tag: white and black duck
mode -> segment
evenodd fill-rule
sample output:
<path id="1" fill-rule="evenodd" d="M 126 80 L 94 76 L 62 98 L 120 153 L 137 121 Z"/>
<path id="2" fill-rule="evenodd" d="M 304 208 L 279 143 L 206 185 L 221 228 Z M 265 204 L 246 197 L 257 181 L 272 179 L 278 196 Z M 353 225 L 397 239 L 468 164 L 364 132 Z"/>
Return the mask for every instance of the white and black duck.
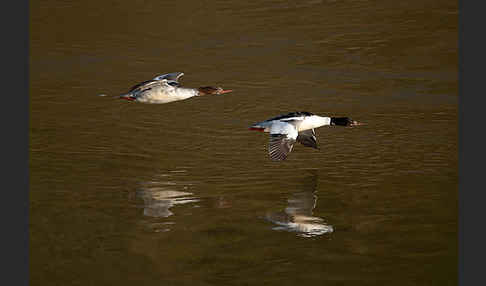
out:
<path id="1" fill-rule="evenodd" d="M 253 124 L 249 129 L 270 133 L 270 137 L 268 151 L 271 159 L 275 161 L 285 160 L 292 149 L 295 142 L 298 142 L 305 146 L 319 149 L 318 147 L 314 129 L 323 126 L 329 125 L 348 126 L 361 125 L 361 124 L 346 117 L 332 117 L 320 116 L 307 112 L 293 112 L 287 114 L 278 116 L 264 121 Z"/>

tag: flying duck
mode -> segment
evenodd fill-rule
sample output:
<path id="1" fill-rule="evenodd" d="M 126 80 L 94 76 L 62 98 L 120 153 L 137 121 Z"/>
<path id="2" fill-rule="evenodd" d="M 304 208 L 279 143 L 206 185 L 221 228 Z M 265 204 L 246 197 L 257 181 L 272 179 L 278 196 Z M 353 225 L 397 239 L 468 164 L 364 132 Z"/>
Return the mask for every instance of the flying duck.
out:
<path id="1" fill-rule="evenodd" d="M 120 98 L 132 101 L 135 101 L 147 103 L 165 103 L 187 99 L 196 96 L 200 96 L 212 94 L 223 94 L 233 91 L 231 90 L 224 90 L 220 87 L 204 86 L 197 88 L 180 87 L 179 78 L 185 73 L 181 72 L 175 72 L 157 76 L 151 80 L 148 80 L 135 85 L 130 89 L 128 93 L 119 96 Z"/>
<path id="2" fill-rule="evenodd" d="M 270 133 L 270 137 L 268 151 L 271 159 L 275 161 L 285 160 L 292 149 L 296 141 L 307 147 L 318 149 L 317 142 L 314 129 L 326 125 L 353 126 L 362 124 L 345 117 L 329 117 L 319 116 L 309 112 L 294 112 L 282 115 L 260 122 L 254 124 L 248 129 Z"/>

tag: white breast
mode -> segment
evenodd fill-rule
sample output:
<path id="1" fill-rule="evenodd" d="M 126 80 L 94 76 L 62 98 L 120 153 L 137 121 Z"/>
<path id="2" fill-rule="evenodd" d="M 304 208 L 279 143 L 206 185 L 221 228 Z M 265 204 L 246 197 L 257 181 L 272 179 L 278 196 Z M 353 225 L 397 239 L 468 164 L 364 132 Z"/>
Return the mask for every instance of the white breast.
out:
<path id="1" fill-rule="evenodd" d="M 298 132 L 302 131 L 315 128 L 326 125 L 330 125 L 331 119 L 330 117 L 323 117 L 315 115 L 311 115 L 313 116 L 308 116 L 303 120 L 302 120 L 298 126 Z"/>

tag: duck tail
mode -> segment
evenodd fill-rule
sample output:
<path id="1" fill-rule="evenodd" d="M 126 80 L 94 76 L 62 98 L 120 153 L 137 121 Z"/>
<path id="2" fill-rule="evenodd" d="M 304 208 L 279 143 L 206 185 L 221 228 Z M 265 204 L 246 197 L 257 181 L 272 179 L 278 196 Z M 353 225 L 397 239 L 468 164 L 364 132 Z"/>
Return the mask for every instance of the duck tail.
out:
<path id="1" fill-rule="evenodd" d="M 249 127 L 248 129 L 251 130 L 257 131 L 264 132 L 265 128 L 257 123 L 258 124 L 255 124 Z"/>
<path id="2" fill-rule="evenodd" d="M 129 93 L 125 94 L 113 96 L 110 96 L 113 98 L 129 100 L 135 100 L 135 98 Z M 109 95 L 105 94 L 98 94 L 98 96 L 102 97 L 106 97 Z"/>
<path id="3" fill-rule="evenodd" d="M 119 99 L 131 100 L 135 100 L 135 97 L 132 97 L 134 96 L 130 93 L 126 93 L 128 94 L 124 94 L 117 96 Z"/>

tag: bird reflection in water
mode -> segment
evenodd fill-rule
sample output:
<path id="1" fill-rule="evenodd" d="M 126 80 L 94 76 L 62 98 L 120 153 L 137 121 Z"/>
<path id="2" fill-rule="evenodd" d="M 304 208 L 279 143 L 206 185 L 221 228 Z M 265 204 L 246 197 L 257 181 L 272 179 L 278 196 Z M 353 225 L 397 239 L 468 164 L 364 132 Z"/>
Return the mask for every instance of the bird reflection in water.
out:
<path id="1" fill-rule="evenodd" d="M 170 209 L 175 205 L 196 202 L 200 201 L 191 196 L 193 193 L 170 190 L 164 188 L 157 187 L 153 188 L 149 188 L 138 191 L 138 196 L 143 199 L 144 203 L 144 210 L 143 214 L 146 216 L 155 217 L 168 217 L 174 214 Z"/>
<path id="2" fill-rule="evenodd" d="M 174 172 L 174 171 L 168 174 L 164 174 L 155 180 L 142 183 L 142 187 L 139 188 L 136 193 L 136 197 L 143 200 L 143 215 L 148 217 L 157 218 L 166 218 L 174 215 L 172 208 L 177 205 L 200 202 L 198 198 L 194 197 L 192 193 L 187 191 L 192 183 L 181 183 L 174 180 L 171 178 L 174 176 L 180 175 L 181 171 Z M 157 231 L 168 231 L 167 226 L 174 223 L 172 222 L 160 222 L 152 225 L 153 226 L 163 225 L 165 226 L 162 230 L 160 229 Z"/>
<path id="3" fill-rule="evenodd" d="M 307 177 L 304 184 L 303 191 L 293 192 L 287 200 L 288 205 L 283 211 L 275 212 L 268 212 L 265 218 L 278 226 L 272 228 L 275 230 L 281 230 L 293 232 L 297 232 L 300 237 L 312 237 L 333 232 L 333 227 L 325 222 L 322 218 L 313 216 L 313 211 L 316 206 L 317 199 L 317 195 L 316 195 L 318 176 L 314 169 L 311 177 Z"/>

